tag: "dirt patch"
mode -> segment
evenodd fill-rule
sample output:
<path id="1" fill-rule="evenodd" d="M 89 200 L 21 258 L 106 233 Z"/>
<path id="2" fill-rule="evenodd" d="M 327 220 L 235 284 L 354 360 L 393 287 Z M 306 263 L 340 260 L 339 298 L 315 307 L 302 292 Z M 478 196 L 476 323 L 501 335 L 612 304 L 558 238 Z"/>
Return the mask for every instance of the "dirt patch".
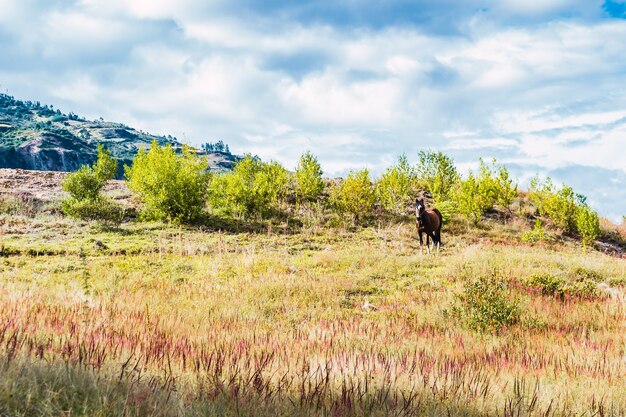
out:
<path id="1" fill-rule="evenodd" d="M 49 171 L 38 171 L 18 169 L 0 169 L 0 196 L 6 195 L 17 196 L 23 198 L 31 198 L 42 202 L 57 201 L 68 195 L 62 189 L 62 182 L 68 174 L 67 172 Z M 123 180 L 110 180 L 106 186 L 104 192 L 117 200 L 121 200 L 130 203 L 131 194 Z"/>

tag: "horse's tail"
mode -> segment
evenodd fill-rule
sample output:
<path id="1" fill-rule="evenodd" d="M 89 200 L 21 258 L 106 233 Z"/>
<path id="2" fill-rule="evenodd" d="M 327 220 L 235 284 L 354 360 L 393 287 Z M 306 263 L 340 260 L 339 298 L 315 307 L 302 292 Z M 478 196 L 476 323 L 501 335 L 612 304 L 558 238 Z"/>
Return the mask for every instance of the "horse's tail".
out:
<path id="1" fill-rule="evenodd" d="M 443 222 L 442 215 L 439 210 L 435 208 L 433 211 L 434 211 L 437 216 L 439 220 L 439 224 L 435 231 L 434 232 L 435 237 L 437 241 L 441 246 L 441 230 Z"/>

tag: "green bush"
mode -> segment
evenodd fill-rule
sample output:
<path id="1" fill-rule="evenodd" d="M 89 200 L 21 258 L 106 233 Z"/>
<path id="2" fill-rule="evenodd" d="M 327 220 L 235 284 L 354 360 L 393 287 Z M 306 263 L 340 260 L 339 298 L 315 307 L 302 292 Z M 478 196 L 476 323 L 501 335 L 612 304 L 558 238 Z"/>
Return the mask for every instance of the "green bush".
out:
<path id="1" fill-rule="evenodd" d="M 490 178 L 485 176 L 481 173 L 476 177 L 471 171 L 465 180 L 461 180 L 458 184 L 455 191 L 454 198 L 458 212 L 464 216 L 469 220 L 476 224 L 480 221 L 485 212 L 493 208 L 495 200 L 495 196 Z"/>
<path id="2" fill-rule="evenodd" d="M 61 202 L 62 212 L 68 216 L 85 220 L 93 220 L 102 222 L 106 224 L 118 224 L 122 221 L 124 214 L 123 208 L 113 201 L 102 196 L 101 191 L 108 181 L 115 177 L 117 170 L 117 162 L 111 156 L 108 150 L 99 143 L 97 161 L 91 166 L 83 166 L 75 172 L 68 175 L 62 183 L 63 189 L 69 193 L 69 197 Z"/>
<path id="3" fill-rule="evenodd" d="M 244 216 L 254 215 L 267 216 L 277 209 L 285 197 L 289 180 L 289 172 L 276 162 L 265 163 L 254 157 L 248 155 L 236 164 L 233 172 L 221 174 L 212 179 L 209 190 L 209 205 L 215 210 L 224 212 L 231 215 Z"/>
<path id="4" fill-rule="evenodd" d="M 129 189 L 140 197 L 144 204 L 141 215 L 146 219 L 152 219 L 183 223 L 191 222 L 199 217 L 204 207 L 208 188 L 209 173 L 207 171 L 207 161 L 197 156 L 190 147 L 184 147 L 181 154 L 177 154 L 170 145 L 161 148 L 155 140 L 148 151 L 140 150 L 131 167 L 125 166 L 125 175 Z"/>
<path id="5" fill-rule="evenodd" d="M 519 322 L 520 316 L 520 311 L 517 300 L 510 298 L 507 292 L 507 288 L 503 280 L 492 275 L 480 277 L 476 280 L 467 283 L 463 293 L 457 296 L 457 302 L 451 307 L 451 314 L 455 317 L 464 320 L 469 327 L 478 331 L 498 332 Z"/>
<path id="6" fill-rule="evenodd" d="M 545 230 L 539 218 L 537 217 L 532 231 L 528 231 L 524 233 L 521 238 L 522 241 L 528 243 L 534 243 L 538 241 L 544 241 L 546 237 L 545 236 Z"/>
<path id="7" fill-rule="evenodd" d="M 341 214 L 350 214 L 354 216 L 357 221 L 363 220 L 366 216 L 371 215 L 373 210 L 375 201 L 375 195 L 374 188 L 370 179 L 369 170 L 365 169 L 358 171 L 351 171 L 347 177 L 334 189 L 331 195 L 331 202 L 334 208 Z"/>
<path id="8" fill-rule="evenodd" d="M 408 163 L 406 155 L 400 156 L 396 165 L 387 169 L 381 176 L 377 182 L 375 187 L 376 197 L 383 208 L 388 211 L 395 214 L 402 214 L 406 204 L 410 197 L 413 190 L 413 184 L 415 179 L 415 175 L 413 170 Z"/>
<path id="9" fill-rule="evenodd" d="M 600 227 L 598 215 L 588 205 L 582 205 L 576 209 L 576 227 L 582 237 L 582 242 L 584 247 L 591 245 L 600 234 Z"/>
<path id="10" fill-rule="evenodd" d="M 599 297 L 600 293 L 597 284 L 594 280 L 585 278 L 573 284 L 569 284 L 563 279 L 547 273 L 540 273 L 533 275 L 526 280 L 526 285 L 530 287 L 539 288 L 542 294 L 548 296 L 553 296 L 563 300 L 568 296 L 586 299 L 593 299 Z"/>
<path id="11" fill-rule="evenodd" d="M 540 289 L 542 294 L 548 296 L 557 296 L 561 298 L 564 296 L 565 282 L 563 279 L 547 273 L 539 273 L 533 275 L 526 280 L 526 285 L 536 288 Z"/>
<path id="12" fill-rule="evenodd" d="M 323 172 L 317 159 L 309 150 L 301 156 L 294 175 L 295 184 L 296 198 L 298 203 L 315 201 L 324 190 Z"/>
<path id="13" fill-rule="evenodd" d="M 100 143 L 98 149 L 97 160 L 93 166 L 89 166 L 85 165 L 75 172 L 67 175 L 62 184 L 62 188 L 70 194 L 70 197 L 76 200 L 96 199 L 107 182 L 115 177 L 117 170 L 117 162 L 110 155 L 109 151 Z"/>
<path id="14" fill-rule="evenodd" d="M 450 199 L 453 188 L 459 180 L 459 176 L 453 161 L 450 157 L 440 152 L 429 152 L 419 151 L 419 161 L 416 170 L 417 178 L 422 188 L 431 193 L 436 204 Z"/>
<path id="15" fill-rule="evenodd" d="M 103 196 L 99 196 L 94 199 L 85 199 L 79 200 L 74 198 L 70 198 L 62 201 L 62 209 L 65 214 L 71 217 L 89 221 L 97 221 L 109 225 L 119 225 L 122 221 L 124 217 L 125 211 L 121 206 L 114 201 Z"/>
<path id="16" fill-rule="evenodd" d="M 576 222 L 577 202 L 584 202 L 584 197 L 579 195 L 575 194 L 572 188 L 565 185 L 561 188 L 557 190 L 549 177 L 543 183 L 536 177 L 531 180 L 529 198 L 542 216 L 547 216 L 556 226 L 569 233 L 576 231 Z"/>

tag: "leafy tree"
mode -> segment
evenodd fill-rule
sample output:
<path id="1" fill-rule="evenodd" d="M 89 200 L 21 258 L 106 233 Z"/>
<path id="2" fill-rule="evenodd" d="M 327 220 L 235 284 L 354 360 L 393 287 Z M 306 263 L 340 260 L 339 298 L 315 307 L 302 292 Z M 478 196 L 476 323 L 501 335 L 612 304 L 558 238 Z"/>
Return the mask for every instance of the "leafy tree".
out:
<path id="1" fill-rule="evenodd" d="M 479 222 L 485 212 L 492 204 L 492 199 L 481 190 L 481 184 L 480 179 L 470 172 L 467 179 L 460 181 L 457 187 L 455 197 L 455 201 L 457 204 L 457 211 L 475 224 Z"/>
<path id="2" fill-rule="evenodd" d="M 396 214 L 401 214 L 412 192 L 415 178 L 414 170 L 409 165 L 406 155 L 401 155 L 396 165 L 387 169 L 381 176 L 376 185 L 376 196 L 381 205 L 384 209 Z"/>
<path id="3" fill-rule="evenodd" d="M 209 204 L 212 208 L 234 215 L 246 216 L 254 214 L 264 216 L 269 214 L 276 209 L 285 196 L 289 179 L 289 172 L 277 162 L 266 163 L 250 155 L 246 155 L 243 159 L 236 164 L 233 172 L 221 174 L 212 179 L 209 191 Z"/>
<path id="4" fill-rule="evenodd" d="M 576 213 L 576 226 L 582 237 L 582 242 L 584 247 L 591 245 L 600 234 L 600 228 L 599 219 L 597 213 L 591 209 L 588 205 L 584 204 L 577 208 Z"/>
<path id="5" fill-rule="evenodd" d="M 419 161 L 416 169 L 418 178 L 423 188 L 431 193 L 436 203 L 439 203 L 450 199 L 452 190 L 454 186 L 459 180 L 459 176 L 453 161 L 450 157 L 440 152 L 429 152 L 419 151 Z"/>
<path id="6" fill-rule="evenodd" d="M 129 189 L 139 196 L 144 202 L 142 216 L 147 219 L 156 219 L 180 223 L 190 222 L 198 218 L 204 206 L 207 193 L 208 180 L 210 175 L 207 171 L 207 162 L 195 154 L 191 148 L 184 146 L 181 154 L 177 154 L 170 144 L 164 147 L 159 146 L 157 142 L 153 141 L 149 150 L 140 150 L 131 167 L 125 166 L 125 174 Z"/>
<path id="7" fill-rule="evenodd" d="M 348 213 L 354 215 L 357 221 L 372 213 L 375 201 L 375 195 L 374 188 L 370 179 L 369 170 L 365 169 L 359 171 L 351 171 L 346 179 L 338 186 L 334 190 L 331 200 L 335 208 L 341 213 Z"/>
<path id="8" fill-rule="evenodd" d="M 298 203 L 315 201 L 324 190 L 324 182 L 322 177 L 323 173 L 321 166 L 315 156 L 310 151 L 306 151 L 300 158 L 294 175 L 296 192 L 296 196 Z"/>
<path id="9" fill-rule="evenodd" d="M 554 224 L 568 233 L 573 233 L 576 229 L 576 218 L 577 204 L 583 204 L 586 197 L 575 194 L 572 188 L 565 185 L 557 190 L 549 177 L 543 183 L 536 177 L 531 180 L 529 197 L 531 201 L 537 208 L 540 214 L 546 216 L 551 219 Z"/>
<path id="10" fill-rule="evenodd" d="M 123 216 L 123 210 L 114 202 L 100 194 L 107 181 L 114 178 L 117 171 L 117 162 L 111 157 L 109 152 L 103 145 L 99 143 L 97 159 L 93 166 L 84 165 L 77 171 L 68 175 L 62 185 L 63 189 L 69 193 L 70 197 L 62 201 L 62 210 L 66 215 L 87 220 L 98 220 L 107 223 L 120 223 Z"/>

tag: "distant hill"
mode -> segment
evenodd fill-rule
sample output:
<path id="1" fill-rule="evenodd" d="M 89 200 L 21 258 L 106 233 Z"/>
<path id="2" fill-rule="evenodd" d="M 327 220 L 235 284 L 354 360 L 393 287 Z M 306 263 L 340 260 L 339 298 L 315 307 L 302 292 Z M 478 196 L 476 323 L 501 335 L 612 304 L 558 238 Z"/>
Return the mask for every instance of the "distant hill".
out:
<path id="1" fill-rule="evenodd" d="M 51 106 L 29 101 L 20 101 L 9 95 L 0 94 L 0 168 L 18 168 L 32 170 L 63 171 L 76 171 L 81 165 L 94 163 L 96 157 L 98 144 L 102 143 L 109 149 L 113 157 L 118 160 L 120 169 L 118 177 L 122 175 L 124 164 L 131 164 L 138 150 L 148 148 L 153 140 L 162 145 L 170 144 L 179 151 L 183 145 L 173 136 L 157 136 L 142 132 L 120 123 L 106 122 L 102 119 L 91 121 L 78 116 L 72 112 L 65 114 Z M 208 152 L 200 149 L 197 153 L 208 156 L 208 165 L 211 170 L 222 171 L 231 170 L 238 157 L 226 152 Z"/>

